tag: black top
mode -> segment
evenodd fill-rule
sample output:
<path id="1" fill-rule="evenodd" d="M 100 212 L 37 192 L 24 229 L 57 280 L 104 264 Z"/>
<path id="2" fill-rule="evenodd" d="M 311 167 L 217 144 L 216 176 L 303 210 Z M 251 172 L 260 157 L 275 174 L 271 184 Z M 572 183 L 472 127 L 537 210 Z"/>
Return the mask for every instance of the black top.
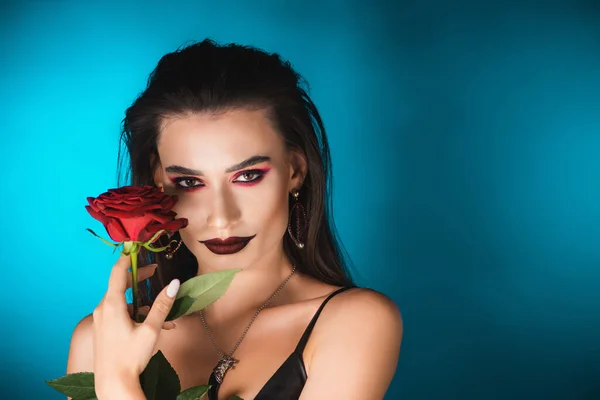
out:
<path id="1" fill-rule="evenodd" d="M 297 346 L 293 352 L 267 382 L 259 392 L 254 400 L 294 400 L 299 398 L 307 379 L 307 375 L 302 355 L 306 344 L 317 320 L 327 302 L 337 294 L 355 286 L 347 286 L 339 289 L 329 295 L 323 302 L 308 325 Z M 208 393 L 208 400 L 218 400 L 218 395 L 219 385 L 212 373 L 208 383 L 212 386 Z"/>

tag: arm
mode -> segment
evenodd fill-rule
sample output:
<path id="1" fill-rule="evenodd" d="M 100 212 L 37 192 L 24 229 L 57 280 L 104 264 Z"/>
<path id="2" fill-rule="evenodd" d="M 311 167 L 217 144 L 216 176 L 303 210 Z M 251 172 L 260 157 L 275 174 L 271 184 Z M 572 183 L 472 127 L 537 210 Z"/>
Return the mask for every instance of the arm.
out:
<path id="1" fill-rule="evenodd" d="M 72 334 L 67 364 L 67 369 L 66 373 L 70 374 L 78 372 L 93 372 L 93 338 L 92 325 L 93 319 L 91 314 L 82 319 L 76 326 Z M 72 400 L 69 396 L 67 400 Z"/>
<path id="2" fill-rule="evenodd" d="M 348 400 L 358 399 L 363 400 L 382 400 L 394 375 L 398 360 L 403 329 L 401 315 L 396 305 L 382 294 L 366 289 L 355 289 L 334 297 L 325 308 L 313 332 L 312 343 L 309 349 L 307 368 L 308 378 L 300 399 L 305 400 L 314 400 L 338 398 Z"/>
<path id="3" fill-rule="evenodd" d="M 94 363 L 93 350 L 93 316 L 90 314 L 82 319 L 74 329 L 71 340 L 67 364 L 67 374 L 79 372 L 94 372 L 93 367 Z M 138 381 L 133 379 L 125 380 L 115 379 L 115 384 L 110 386 L 112 393 L 96 393 L 99 399 L 107 398 L 108 399 L 119 398 L 135 400 L 139 399 L 144 400 L 146 399 L 140 386 Z M 69 396 L 67 400 L 72 400 Z"/>

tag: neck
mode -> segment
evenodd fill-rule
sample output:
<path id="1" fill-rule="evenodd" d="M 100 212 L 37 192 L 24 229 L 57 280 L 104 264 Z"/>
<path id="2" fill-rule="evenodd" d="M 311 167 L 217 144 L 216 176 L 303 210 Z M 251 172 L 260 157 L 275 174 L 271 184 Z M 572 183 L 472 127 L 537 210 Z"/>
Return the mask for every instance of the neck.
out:
<path id="1" fill-rule="evenodd" d="M 292 272 L 292 266 L 283 249 L 278 251 L 265 254 L 256 263 L 245 268 L 236 275 L 223 296 L 214 303 L 203 310 L 203 314 L 210 325 L 215 325 L 227 324 L 239 316 L 256 312 L 275 292 Z M 270 302 L 269 306 L 275 305 L 284 298 L 285 288 Z M 214 271 L 214 269 L 204 268 L 199 263 L 198 275 Z"/>

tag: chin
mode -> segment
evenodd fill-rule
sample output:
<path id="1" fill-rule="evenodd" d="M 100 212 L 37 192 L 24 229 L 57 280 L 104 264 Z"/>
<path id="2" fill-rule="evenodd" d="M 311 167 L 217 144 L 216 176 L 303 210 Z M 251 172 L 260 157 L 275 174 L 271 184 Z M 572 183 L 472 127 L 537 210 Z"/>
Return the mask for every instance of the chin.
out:
<path id="1" fill-rule="evenodd" d="M 201 254 L 196 256 L 200 269 L 207 272 L 216 270 L 237 269 L 246 269 L 257 261 L 260 257 L 257 256 L 250 251 L 251 249 L 246 248 L 241 251 L 231 254 L 221 255 L 215 254 L 206 249 L 202 249 Z"/>

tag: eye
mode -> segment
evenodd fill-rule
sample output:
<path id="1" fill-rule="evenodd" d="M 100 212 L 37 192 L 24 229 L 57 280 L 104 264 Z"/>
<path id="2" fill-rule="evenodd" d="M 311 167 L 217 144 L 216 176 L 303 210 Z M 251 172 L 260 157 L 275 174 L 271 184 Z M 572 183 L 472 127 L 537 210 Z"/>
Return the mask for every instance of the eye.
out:
<path id="1" fill-rule="evenodd" d="M 195 178 L 187 177 L 179 177 L 179 178 L 172 179 L 175 184 L 183 189 L 193 189 L 204 185 L 202 182 Z M 197 183 L 199 184 L 194 184 Z"/>
<path id="2" fill-rule="evenodd" d="M 236 177 L 233 182 L 246 183 L 253 183 L 261 180 L 265 174 L 265 172 L 261 170 L 249 170 L 243 172 L 236 176 Z"/>

